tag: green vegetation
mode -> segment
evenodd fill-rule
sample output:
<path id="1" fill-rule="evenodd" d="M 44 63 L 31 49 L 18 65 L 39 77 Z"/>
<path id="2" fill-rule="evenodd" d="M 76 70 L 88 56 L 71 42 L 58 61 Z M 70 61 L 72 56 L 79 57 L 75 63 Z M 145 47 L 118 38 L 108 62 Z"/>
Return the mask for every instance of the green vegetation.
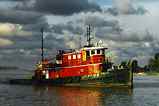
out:
<path id="1" fill-rule="evenodd" d="M 159 76 L 159 72 L 146 72 L 145 75 L 150 76 Z"/>
<path id="2" fill-rule="evenodd" d="M 153 57 L 149 59 L 148 64 L 143 67 L 142 67 L 138 65 L 138 61 L 137 60 L 133 60 L 125 61 L 121 62 L 121 65 L 129 68 L 133 71 L 135 76 L 138 75 L 140 75 L 145 76 L 143 75 L 148 76 L 159 76 L 159 53 L 156 53 Z"/>
<path id="3" fill-rule="evenodd" d="M 154 57 L 150 59 L 148 65 L 144 67 L 150 68 L 149 69 L 149 71 L 154 72 L 158 72 L 159 74 L 159 53 L 156 53 Z"/>
<path id="4" fill-rule="evenodd" d="M 153 56 L 155 57 L 150 58 L 148 63 L 149 64 L 145 65 L 146 66 L 142 68 L 144 73 L 145 74 L 141 74 L 141 75 L 152 76 L 159 76 L 159 53 L 157 53 Z M 138 73 L 140 71 L 133 71 Z M 136 75 L 138 74 L 133 74 Z M 138 65 L 138 67 L 139 67 L 139 66 Z"/>

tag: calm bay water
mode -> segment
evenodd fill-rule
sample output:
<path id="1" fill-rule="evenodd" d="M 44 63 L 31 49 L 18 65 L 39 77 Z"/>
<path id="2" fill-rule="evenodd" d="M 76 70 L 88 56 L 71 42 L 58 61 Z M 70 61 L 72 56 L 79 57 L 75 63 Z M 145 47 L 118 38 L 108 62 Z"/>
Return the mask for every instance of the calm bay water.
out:
<path id="1" fill-rule="evenodd" d="M 89 88 L 69 87 L 64 87 L 44 86 L 30 86 L 18 85 L 0 84 L 0 106 L 159 106 L 159 78 L 155 77 L 135 77 L 134 80 L 134 89 L 132 90 L 120 89 L 97 88 Z M 1 73 L 0 77 L 2 77 Z M 14 75 L 14 77 L 18 77 L 16 76 Z"/>

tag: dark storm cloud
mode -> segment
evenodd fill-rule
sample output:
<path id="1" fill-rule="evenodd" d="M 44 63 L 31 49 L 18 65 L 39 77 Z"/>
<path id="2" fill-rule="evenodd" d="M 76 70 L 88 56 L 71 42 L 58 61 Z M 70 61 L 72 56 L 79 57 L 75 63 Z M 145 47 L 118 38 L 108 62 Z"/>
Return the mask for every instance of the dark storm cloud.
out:
<path id="1" fill-rule="evenodd" d="M 15 30 L 16 31 L 10 32 L 10 35 L 5 34 L 1 36 L 0 38 L 2 38 L 2 37 L 14 43 L 10 44 L 12 45 L 1 47 L 2 48 L 10 49 L 14 48 L 18 49 L 23 48 L 35 48 L 39 46 L 40 45 L 33 42 L 39 40 L 40 30 L 42 27 L 45 28 L 45 31 L 49 31 L 49 26 L 47 21 L 44 15 L 40 13 L 31 11 L 24 10 L 6 9 L 2 9 L 4 10 L 0 10 L 0 23 L 2 23 L 2 25 L 7 25 L 7 29 L 8 28 Z M 9 25 L 7 24 L 8 22 L 9 24 Z M 16 26 L 17 24 L 17 28 Z M 13 27 L 14 26 L 16 27 Z M 22 43 L 23 42 L 25 43 Z"/>
<path id="2" fill-rule="evenodd" d="M 144 34 L 146 35 L 133 34 L 129 34 L 131 35 L 126 36 L 128 35 L 119 36 L 119 39 L 113 39 L 117 41 L 118 40 L 132 42 L 144 42 L 142 41 L 147 42 L 153 42 L 154 38 L 151 36 Z"/>
<path id="3" fill-rule="evenodd" d="M 22 30 L 25 31 L 30 31 L 34 32 L 38 30 L 39 32 L 40 28 L 44 27 L 48 32 L 49 26 L 44 14 L 34 11 L 31 9 L 18 9 L 17 7 L 21 6 L 23 7 L 27 6 L 31 6 L 31 4 L 32 4 L 34 0 L 8 0 L 9 1 L 11 1 L 11 2 L 8 3 L 11 5 L 12 1 L 18 1 L 18 5 L 17 3 L 16 5 L 12 7 L 8 7 L 7 9 L 0 9 L 0 22 L 2 23 L 19 24 L 21 27 L 22 25 Z"/>
<path id="4" fill-rule="evenodd" d="M 99 6 L 97 4 L 93 3 L 91 3 L 87 0 L 68 0 L 70 1 L 66 0 L 37 0 L 35 4 L 35 10 L 45 12 L 56 14 L 67 15 L 74 14 L 72 13 L 77 13 L 83 11 L 99 11 L 101 10 Z"/>
<path id="5" fill-rule="evenodd" d="M 116 41 L 131 42 L 152 42 L 154 41 L 154 37 L 145 33 L 143 34 L 133 33 L 129 33 L 131 32 L 127 33 L 123 32 L 125 30 L 121 29 L 120 29 L 121 31 L 113 29 L 109 29 L 104 28 L 100 29 L 99 29 L 96 34 L 98 34 L 96 35 L 102 39 L 104 39 Z"/>
<path id="6" fill-rule="evenodd" d="M 7 9 L 9 10 L 0 10 L 0 22 L 7 23 L 18 24 L 23 25 L 23 30 L 32 31 L 36 31 L 38 30 L 39 32 L 40 28 L 44 27 L 48 32 L 49 26 L 43 14 L 42 14 L 35 12 L 29 11 L 15 10 L 11 10 Z"/>
<path id="7" fill-rule="evenodd" d="M 44 18 L 40 18 L 42 19 L 37 22 L 38 23 L 32 24 L 33 23 L 25 25 L 24 24 L 23 30 L 32 31 L 34 32 L 35 30 L 35 32 L 40 31 L 41 28 L 44 28 L 45 31 L 50 32 L 51 30 L 49 25 Z"/>
<path id="8" fill-rule="evenodd" d="M 35 12 L 22 11 L 18 10 L 0 10 L 0 22 L 5 22 L 17 24 L 31 24 L 36 23 L 41 21 L 43 15 Z"/>
<path id="9" fill-rule="evenodd" d="M 69 31 L 70 32 L 74 34 L 82 34 L 82 30 L 81 27 L 76 27 L 72 24 L 70 24 L 69 22 L 65 24 L 61 23 L 57 24 L 52 26 L 52 30 L 56 33 L 61 34 L 63 34 L 63 30 Z"/>
<path id="10" fill-rule="evenodd" d="M 0 0 L 1 1 L 26 1 L 24 0 Z"/>
<path id="11" fill-rule="evenodd" d="M 17 37 L 7 38 L 13 41 L 14 42 L 16 42 L 13 45 L 5 47 L 1 47 L 1 48 L 10 49 L 15 49 L 16 47 L 16 50 L 22 49 L 31 50 L 36 49 L 40 49 L 41 47 L 41 35 L 40 33 L 38 34 L 33 35 L 35 36 L 25 37 Z M 57 38 L 55 37 L 59 35 L 57 34 L 49 34 L 51 35 L 47 35 L 47 36 L 44 40 L 44 48 L 47 49 L 53 49 L 57 48 L 58 49 L 67 47 L 65 45 L 64 39 L 62 38 Z"/>
<path id="12" fill-rule="evenodd" d="M 85 24 L 88 25 L 94 26 L 95 27 L 99 27 L 97 28 L 102 27 L 113 27 L 117 25 L 118 25 L 118 21 L 114 20 L 107 20 L 102 18 L 98 16 L 88 16 L 85 20 Z"/>
<path id="13" fill-rule="evenodd" d="M 82 28 L 82 24 L 85 24 L 85 28 L 87 25 L 91 25 L 91 27 L 99 29 L 101 28 L 105 28 L 105 27 L 110 31 L 108 32 L 113 32 L 113 30 L 117 30 L 116 31 L 120 29 L 118 22 L 119 21 L 113 20 L 107 20 L 97 16 L 87 16 L 89 17 L 85 18 L 85 20 L 80 19 L 76 20 L 73 22 L 74 21 L 69 21 L 66 23 L 61 23 L 53 25 L 52 24 L 52 29 L 55 33 L 62 34 L 63 34 L 63 32 L 64 30 L 70 32 L 74 34 L 82 34 L 84 30 Z"/>
<path id="14" fill-rule="evenodd" d="M 26 9 L 29 10 L 27 9 L 32 9 L 32 10 L 41 12 L 54 14 L 61 15 L 70 15 L 74 13 L 78 13 L 82 11 L 101 11 L 101 10 L 100 6 L 92 2 L 90 2 L 87 0 L 35 0 L 35 2 L 31 3 L 29 0 L 28 4 L 29 3 L 34 6 L 26 5 L 25 6 L 26 2 L 23 4 L 16 7 L 18 9 L 24 9 L 22 10 Z"/>

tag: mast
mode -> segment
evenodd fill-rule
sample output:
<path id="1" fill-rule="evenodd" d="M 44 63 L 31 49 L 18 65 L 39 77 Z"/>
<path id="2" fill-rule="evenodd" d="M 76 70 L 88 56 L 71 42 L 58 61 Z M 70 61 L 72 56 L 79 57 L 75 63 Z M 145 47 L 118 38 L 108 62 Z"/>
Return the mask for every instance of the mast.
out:
<path id="1" fill-rule="evenodd" d="M 86 46 L 90 47 L 93 46 L 93 43 L 90 41 L 94 38 L 92 37 L 91 36 L 91 25 L 88 25 L 87 30 L 87 41 L 88 45 Z"/>
<path id="2" fill-rule="evenodd" d="M 82 46 L 81 42 L 82 43 L 81 41 L 82 39 L 80 35 L 80 49 Z"/>
<path id="3" fill-rule="evenodd" d="M 44 30 L 45 29 L 41 28 L 41 61 L 43 64 L 44 58 L 44 41 L 43 36 Z"/>
<path id="4" fill-rule="evenodd" d="M 88 25 L 87 30 L 87 38 L 88 46 L 91 46 L 91 39 L 90 32 L 91 32 L 90 29 L 91 31 L 90 25 Z"/>

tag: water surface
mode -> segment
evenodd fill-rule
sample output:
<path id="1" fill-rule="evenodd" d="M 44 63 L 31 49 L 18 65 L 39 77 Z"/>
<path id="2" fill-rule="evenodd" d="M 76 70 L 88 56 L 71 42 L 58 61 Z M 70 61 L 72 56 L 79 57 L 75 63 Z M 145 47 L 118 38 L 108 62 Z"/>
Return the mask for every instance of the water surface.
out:
<path id="1" fill-rule="evenodd" d="M 0 84 L 0 106 L 159 106 L 159 78 L 155 77 L 135 77 L 134 80 L 134 88 L 133 90 L 127 89 L 122 89 L 94 88 L 90 88 L 70 87 L 64 87 L 44 86 L 31 86 L 18 85 Z"/>

